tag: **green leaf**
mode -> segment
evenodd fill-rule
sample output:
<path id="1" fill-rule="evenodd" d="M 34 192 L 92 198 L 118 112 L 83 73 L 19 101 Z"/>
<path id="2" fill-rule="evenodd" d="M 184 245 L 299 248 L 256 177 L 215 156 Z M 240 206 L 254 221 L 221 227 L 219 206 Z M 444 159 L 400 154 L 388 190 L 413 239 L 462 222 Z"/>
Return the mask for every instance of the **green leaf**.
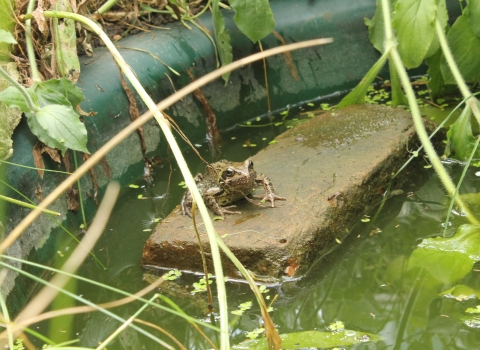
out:
<path id="1" fill-rule="evenodd" d="M 235 13 L 234 20 L 241 32 L 245 34 L 251 41 L 255 43 L 267 36 L 274 29 L 275 25 L 274 17 L 269 4 L 268 0 L 230 0 L 229 2 Z"/>
<path id="2" fill-rule="evenodd" d="M 391 90 L 392 88 L 391 95 L 392 105 L 394 106 L 398 106 L 400 105 L 405 106 L 409 106 L 408 101 L 402 89 L 399 77 L 396 71 L 395 65 L 389 60 L 389 65 L 391 81 Z"/>
<path id="3" fill-rule="evenodd" d="M 11 86 L 0 92 L 0 101 L 2 101 L 9 107 L 15 107 L 19 108 L 23 112 L 32 112 L 28 105 L 23 96 L 17 88 Z M 38 97 L 35 92 L 30 89 L 25 89 L 32 99 L 35 104 L 39 103 L 38 102 Z"/>
<path id="4" fill-rule="evenodd" d="M 459 227 L 455 235 L 450 238 L 446 238 L 440 237 L 424 239 L 410 257 L 407 264 L 408 269 L 419 268 L 427 272 L 438 280 L 446 284 L 453 283 L 467 275 L 471 270 L 475 262 L 480 260 L 480 225 L 466 224 Z"/>
<path id="5" fill-rule="evenodd" d="M 377 50 L 383 53 L 384 51 L 384 43 L 385 39 L 384 32 L 385 32 L 384 27 L 384 22 L 383 11 L 382 0 L 376 0 L 376 10 L 374 15 L 371 19 L 365 18 L 364 20 L 365 24 L 368 28 L 369 32 L 369 38 L 372 43 Z M 390 9 L 393 9 L 397 1 L 398 0 L 390 0 Z"/>
<path id="6" fill-rule="evenodd" d="M 454 298 L 460 301 L 471 299 L 476 299 L 480 298 L 480 290 L 476 289 L 473 288 L 465 285 L 459 284 L 439 294 L 443 296 L 450 298 Z"/>
<path id="7" fill-rule="evenodd" d="M 35 87 L 35 92 L 37 93 L 39 106 L 42 107 L 49 105 L 62 105 L 67 107 L 72 108 L 72 106 L 68 99 L 64 95 L 57 91 L 46 88 L 42 86 Z"/>
<path id="8" fill-rule="evenodd" d="M 64 155 L 68 148 L 84 152 L 89 153 L 86 147 L 87 137 L 87 132 L 84 124 L 80 121 L 79 117 L 73 109 L 63 105 L 56 105 L 53 104 L 44 106 L 36 113 L 26 113 L 29 126 L 34 134 L 49 147 L 60 149 Z"/>
<path id="9" fill-rule="evenodd" d="M 448 25 L 448 12 L 446 8 L 446 4 L 445 0 L 436 0 L 437 4 L 437 8 L 436 15 L 437 18 L 440 22 L 442 28 L 445 29 Z M 440 48 L 440 43 L 438 37 L 435 33 L 432 41 L 425 56 L 425 58 L 427 58 L 435 54 Z"/>
<path id="10" fill-rule="evenodd" d="M 282 349 L 302 349 L 311 348 L 315 349 L 324 348 L 331 348 L 343 346 L 348 346 L 366 342 L 374 342 L 382 339 L 380 336 L 373 334 L 348 330 L 337 332 L 330 332 L 308 331 L 295 333 L 281 334 L 280 336 L 282 340 Z M 249 340 L 241 343 L 241 345 L 232 347 L 235 349 L 243 349 L 247 348 L 251 350 L 258 349 L 268 349 L 268 345 L 266 337 L 261 339 Z"/>
<path id="11" fill-rule="evenodd" d="M 464 15 L 467 17 L 470 28 L 475 35 L 480 37 L 480 0 L 468 0 L 467 5 L 464 10 Z"/>
<path id="12" fill-rule="evenodd" d="M 466 82 L 474 82 L 480 79 L 480 60 L 478 59 L 480 56 L 480 37 L 476 36 L 472 31 L 465 16 L 463 15 L 458 17 L 447 35 L 448 42 L 455 60 L 462 75 Z M 445 59 L 442 57 L 441 70 L 445 83 L 446 84 L 456 84 L 455 80 L 451 72 Z"/>
<path id="13" fill-rule="evenodd" d="M 62 94 L 70 102 L 71 106 L 75 109 L 85 98 L 82 90 L 76 86 L 73 82 L 66 78 L 61 78 L 59 79 L 51 79 L 47 81 L 41 83 L 37 85 L 36 90 L 38 93 L 38 89 L 47 89 L 56 91 Z"/>
<path id="14" fill-rule="evenodd" d="M 17 43 L 12 34 L 9 32 L 3 29 L 0 29 L 0 43 L 14 44 L 18 44 Z"/>
<path id="15" fill-rule="evenodd" d="M 389 52 L 385 52 L 378 60 L 367 73 L 360 83 L 346 96 L 340 102 L 337 107 L 340 108 L 345 107 L 349 105 L 356 104 L 361 104 L 365 102 L 365 97 L 367 93 L 369 87 L 384 65 L 387 59 Z"/>
<path id="16" fill-rule="evenodd" d="M 233 61 L 232 47 L 230 42 L 230 38 L 229 31 L 225 29 L 225 22 L 223 17 L 219 9 L 219 0 L 214 0 L 212 4 L 212 16 L 214 24 L 215 37 L 220 58 L 223 67 Z M 228 72 L 224 74 L 223 73 L 222 77 L 225 81 L 227 83 L 231 72 Z"/>
<path id="17" fill-rule="evenodd" d="M 427 73 L 430 78 L 427 85 L 430 91 L 430 96 L 432 100 L 435 100 L 437 96 L 442 90 L 445 84 L 444 83 L 443 76 L 440 67 L 442 54 L 442 50 L 440 48 L 435 54 L 426 59 L 426 62 L 429 67 Z"/>
<path id="18" fill-rule="evenodd" d="M 445 156 L 454 158 L 463 161 L 467 160 L 469 158 L 470 154 L 474 147 L 475 141 L 472 130 L 471 123 L 471 108 L 465 108 L 458 119 L 451 125 L 449 130 L 447 133 L 447 143 L 445 151 Z"/>
<path id="19" fill-rule="evenodd" d="M 396 5 L 393 15 L 393 25 L 396 31 L 398 42 L 398 49 L 403 61 L 404 65 L 409 68 L 414 68 L 419 66 L 425 57 L 434 37 L 435 31 L 435 21 L 437 5 L 435 0 L 399 0 Z"/>

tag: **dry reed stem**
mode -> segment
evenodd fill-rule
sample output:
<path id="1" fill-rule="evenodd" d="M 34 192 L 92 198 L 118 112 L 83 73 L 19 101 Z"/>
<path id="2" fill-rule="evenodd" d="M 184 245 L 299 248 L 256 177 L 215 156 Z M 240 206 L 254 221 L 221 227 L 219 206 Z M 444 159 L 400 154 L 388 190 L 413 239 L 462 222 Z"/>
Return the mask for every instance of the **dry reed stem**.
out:
<path id="1" fill-rule="evenodd" d="M 104 197 L 90 228 L 78 246 L 62 267 L 62 270 L 68 273 L 74 273 L 90 252 L 103 232 L 115 204 L 120 188 L 118 182 L 111 182 L 108 186 Z M 17 322 L 31 318 L 37 315 L 41 312 L 48 306 L 58 293 L 58 291 L 49 286 L 45 286 L 25 307 L 20 313 L 17 318 Z M 63 274 L 57 274 L 51 279 L 50 283 L 62 289 L 71 277 Z M 18 327 L 14 326 L 18 331 Z"/>

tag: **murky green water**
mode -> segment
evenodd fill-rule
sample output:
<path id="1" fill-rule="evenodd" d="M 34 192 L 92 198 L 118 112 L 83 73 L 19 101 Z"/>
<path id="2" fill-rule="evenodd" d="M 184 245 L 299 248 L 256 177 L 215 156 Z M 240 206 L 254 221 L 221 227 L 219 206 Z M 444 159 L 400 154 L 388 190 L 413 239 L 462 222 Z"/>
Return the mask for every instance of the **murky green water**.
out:
<path id="1" fill-rule="evenodd" d="M 271 315 L 280 333 L 287 333 L 314 330 L 326 331 L 331 322 L 342 321 L 347 329 L 378 334 L 384 339 L 376 343 L 363 343 L 350 348 L 370 349 L 475 349 L 480 347 L 480 331 L 464 325 L 465 308 L 477 306 L 475 300 L 458 301 L 437 295 L 454 285 L 433 285 L 425 281 L 422 274 L 406 273 L 406 261 L 421 239 L 441 234 L 448 204 L 446 196 L 432 169 L 425 169 L 426 182 L 416 177 L 403 187 L 404 193 L 390 198 L 376 222 L 358 222 L 347 239 L 328 255 L 319 259 L 303 279 L 271 287 L 268 296 L 278 295 Z M 139 265 L 143 245 L 151 232 L 144 229 L 153 228 L 152 217 L 160 218 L 169 213 L 179 202 L 184 190 L 177 184 L 182 181 L 179 172 L 174 171 L 168 187 L 169 164 L 165 162 L 153 171 L 156 186 L 148 188 L 143 180 L 136 182 L 142 187 L 125 189 L 105 232 L 93 252 L 108 268 L 104 270 L 91 259 L 84 264 L 81 275 L 133 293 L 148 285 L 143 279 L 145 271 Z M 39 329 L 55 340 L 80 338 L 80 345 L 94 347 L 110 335 L 120 324 L 109 316 L 97 312 L 77 316 L 52 324 L 41 324 Z M 188 349 L 206 349 L 210 347 L 193 328 L 178 317 L 154 308 L 147 308 L 139 317 L 164 329 L 173 335 Z M 261 129 L 247 128 L 229 134 L 228 152 L 225 157 L 232 160 L 243 160 L 267 144 L 280 131 L 273 126 Z M 209 323 L 213 320 L 206 314 L 206 294 L 191 295 L 192 285 L 199 277 L 185 274 L 177 280 L 178 286 L 165 287 L 162 292 L 173 300 L 188 314 Z M 245 333 L 261 326 L 259 310 L 254 307 L 240 316 L 229 315 L 233 342 L 246 340 Z M 160 345 L 128 328 L 108 349 L 159 349 Z M 86 299 L 99 303 L 119 299 L 123 296 L 83 283 L 78 283 L 74 289 Z M 233 311 L 243 302 L 255 300 L 248 286 L 240 283 L 227 283 L 229 305 Z M 112 310 L 117 314 L 127 319 L 141 307 L 142 303 L 132 303 Z M 476 193 L 480 180 L 472 170 L 467 176 L 465 188 Z M 480 288 L 479 270 L 474 269 L 461 283 Z M 463 218 L 454 215 L 452 225 L 448 231 L 451 235 L 457 226 L 465 222 Z M 203 167 L 191 154 L 192 171 L 202 171 Z M 205 328 L 206 335 L 215 343 L 216 333 Z M 151 332 L 171 344 L 175 344 L 159 331 Z M 448 164 L 453 174 L 462 171 L 458 165 Z M 203 145 L 200 152 L 209 160 L 208 152 Z M 258 147 L 243 147 L 248 141 Z M 39 347 L 44 343 L 36 342 Z M 145 329 L 152 329 L 138 324 Z"/>

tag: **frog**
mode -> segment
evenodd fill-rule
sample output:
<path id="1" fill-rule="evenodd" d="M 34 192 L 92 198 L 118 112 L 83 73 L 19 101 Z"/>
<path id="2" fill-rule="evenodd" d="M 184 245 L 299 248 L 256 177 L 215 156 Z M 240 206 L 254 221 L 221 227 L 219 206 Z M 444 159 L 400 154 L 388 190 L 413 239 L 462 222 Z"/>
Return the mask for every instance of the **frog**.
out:
<path id="1" fill-rule="evenodd" d="M 278 196 L 274 193 L 274 187 L 271 181 L 266 175 L 257 173 L 254 168 L 254 164 L 252 160 L 248 159 L 243 162 L 232 162 L 224 159 L 207 165 L 204 174 L 197 174 L 195 177 L 195 182 L 200 193 L 207 207 L 215 214 L 221 216 L 224 220 L 226 214 L 240 214 L 240 211 L 230 210 L 236 207 L 235 202 L 250 195 L 257 186 L 262 185 L 265 191 L 263 195 L 253 197 L 259 199 L 263 202 L 268 201 L 271 203 L 271 208 L 276 207 L 275 200 L 286 200 L 286 198 Z M 187 189 L 182 199 L 181 204 L 183 215 L 191 217 L 193 198 L 191 192 Z"/>

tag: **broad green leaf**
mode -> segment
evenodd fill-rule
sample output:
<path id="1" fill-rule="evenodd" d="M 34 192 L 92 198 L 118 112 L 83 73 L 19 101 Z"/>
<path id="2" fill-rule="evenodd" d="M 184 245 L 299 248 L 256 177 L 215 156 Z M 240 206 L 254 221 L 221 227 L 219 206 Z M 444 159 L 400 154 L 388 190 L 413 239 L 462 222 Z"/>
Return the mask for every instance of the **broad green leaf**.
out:
<path id="1" fill-rule="evenodd" d="M 479 37 L 480 37 L 480 0 L 468 0 L 467 5 L 464 10 L 464 15 L 467 17 L 470 28 L 475 35 Z"/>
<path id="2" fill-rule="evenodd" d="M 0 43 L 14 44 L 18 44 L 17 43 L 12 34 L 9 32 L 3 29 L 0 29 Z"/>
<path id="3" fill-rule="evenodd" d="M 23 112 L 30 112 L 31 110 L 27 104 L 24 97 L 17 88 L 11 86 L 0 92 L 0 101 L 2 101 L 9 107 L 15 107 L 19 108 Z M 38 102 L 38 96 L 30 89 L 25 89 L 32 99 L 35 104 Z"/>
<path id="4" fill-rule="evenodd" d="M 436 19 L 438 19 L 443 29 L 447 28 L 448 22 L 448 12 L 446 8 L 446 5 L 445 0 L 436 0 L 437 4 Z M 436 34 L 436 30 L 432 41 L 425 56 L 425 58 L 427 58 L 435 54 L 440 47 L 438 36 Z"/>
<path id="5" fill-rule="evenodd" d="M 447 143 L 445 151 L 445 156 L 457 159 L 463 161 L 467 160 L 469 158 L 470 154 L 474 147 L 475 141 L 472 130 L 471 123 L 471 108 L 465 108 L 459 118 L 451 125 L 449 130 L 447 133 Z"/>
<path id="6" fill-rule="evenodd" d="M 339 332 L 330 332 L 308 331 L 295 333 L 281 334 L 280 336 L 282 340 L 282 349 L 320 349 L 348 346 L 361 343 L 378 341 L 382 339 L 380 336 L 373 334 L 348 330 L 344 330 Z M 246 341 L 232 348 L 236 349 L 248 349 L 252 350 L 269 349 L 266 338 L 265 338 Z"/>
<path id="7" fill-rule="evenodd" d="M 42 86 L 38 86 L 34 89 L 38 96 L 38 102 L 40 107 L 54 104 L 59 105 L 63 105 L 67 107 L 72 108 L 72 106 L 68 99 L 64 95 L 57 91 L 49 89 Z"/>
<path id="8" fill-rule="evenodd" d="M 230 0 L 229 3 L 235 12 L 234 21 L 242 33 L 244 33 L 251 41 L 255 43 L 267 36 L 275 28 L 275 22 L 268 0 Z"/>
<path id="9" fill-rule="evenodd" d="M 219 9 L 219 0 L 214 0 L 212 4 L 212 14 L 214 25 L 215 36 L 221 62 L 223 67 L 233 61 L 232 47 L 230 42 L 230 38 L 229 31 L 225 29 L 225 22 L 223 17 Z M 222 77 L 225 81 L 227 83 L 231 72 L 229 72 L 222 75 Z"/>
<path id="10" fill-rule="evenodd" d="M 409 68 L 415 68 L 419 66 L 425 57 L 434 37 L 435 31 L 435 21 L 437 5 L 435 0 L 399 0 L 396 5 L 393 15 L 393 25 L 396 31 L 398 42 L 398 49 L 403 61 L 404 65 Z"/>
<path id="11" fill-rule="evenodd" d="M 84 124 L 80 121 L 79 117 L 73 109 L 62 105 L 51 105 L 44 106 L 34 115 L 31 113 L 27 113 L 28 123 L 32 131 L 39 139 L 50 147 L 59 148 L 64 154 L 68 148 L 84 152 L 89 153 L 86 147 L 87 137 L 87 132 Z"/>
<path id="12" fill-rule="evenodd" d="M 437 237 L 424 239 L 410 257 L 408 261 L 408 269 L 419 268 L 425 271 L 438 280 L 448 284 L 457 281 L 467 275 L 471 270 L 475 262 L 480 260 L 480 225 L 466 224 L 459 227 L 455 235 L 450 238 Z"/>
<path id="13" fill-rule="evenodd" d="M 37 85 L 37 90 L 39 87 L 57 91 L 66 97 L 74 109 L 85 99 L 84 95 L 82 90 L 77 87 L 73 82 L 66 78 L 62 78 L 58 79 L 51 79 L 47 81 L 41 83 Z"/>
<path id="14" fill-rule="evenodd" d="M 459 16 L 446 36 L 455 60 L 462 75 L 466 82 L 474 82 L 480 79 L 480 37 L 476 36 L 472 31 L 465 16 Z M 456 84 L 455 80 L 444 58 L 442 58 L 441 69 L 445 84 Z"/>
<path id="15" fill-rule="evenodd" d="M 387 59 L 389 52 L 385 52 L 373 66 L 358 85 L 346 96 L 344 97 L 338 105 L 338 109 L 344 107 L 354 104 L 361 104 L 365 102 L 365 98 L 368 88 L 384 65 Z"/>
<path id="16" fill-rule="evenodd" d="M 474 289 L 471 287 L 465 285 L 459 284 L 439 294 L 442 296 L 444 296 L 448 298 L 454 298 L 460 301 L 466 300 L 469 299 L 476 299 L 480 298 L 480 290 L 476 289 Z"/>

